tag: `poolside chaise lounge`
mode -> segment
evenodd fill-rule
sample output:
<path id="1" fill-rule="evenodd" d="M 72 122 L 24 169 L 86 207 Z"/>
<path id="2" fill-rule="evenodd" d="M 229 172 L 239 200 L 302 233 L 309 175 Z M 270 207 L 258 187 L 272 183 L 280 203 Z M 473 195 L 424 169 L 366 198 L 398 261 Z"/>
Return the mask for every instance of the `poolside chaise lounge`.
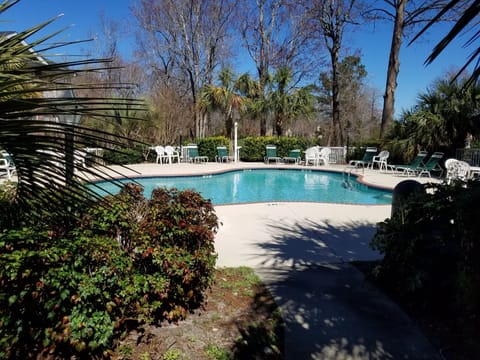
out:
<path id="1" fill-rule="evenodd" d="M 188 159 L 190 162 L 199 163 L 207 163 L 208 161 L 208 156 L 203 156 L 199 154 L 199 151 L 197 146 L 191 145 L 188 148 Z"/>
<path id="2" fill-rule="evenodd" d="M 410 164 L 398 165 L 391 165 L 391 166 L 394 171 L 398 171 L 407 176 L 416 174 L 418 169 L 423 163 L 425 159 L 428 154 L 428 152 L 424 151 L 420 151 L 415 157 Z"/>
<path id="3" fill-rule="evenodd" d="M 287 156 L 283 158 L 284 163 L 290 163 L 299 164 L 301 160 L 301 156 L 300 154 L 301 150 L 299 149 L 292 149 L 294 150 L 290 150 L 288 156 Z"/>
<path id="4" fill-rule="evenodd" d="M 367 167 L 371 166 L 373 159 L 377 152 L 377 148 L 375 147 L 367 147 L 361 160 L 350 160 L 347 167 L 350 168 L 356 168 L 360 167 L 364 170 L 366 166 Z"/>
<path id="5" fill-rule="evenodd" d="M 420 165 L 416 171 L 417 171 L 417 176 L 421 177 L 423 175 L 428 175 L 428 177 L 431 177 L 431 172 L 433 171 L 437 171 L 439 172 L 439 176 L 441 177 L 443 173 L 443 169 L 440 165 L 440 160 L 443 158 L 444 154 L 443 152 L 434 152 L 429 159 L 424 165 Z"/>
<path id="6" fill-rule="evenodd" d="M 275 161 L 276 163 L 280 163 L 282 159 L 280 159 L 282 158 L 277 156 L 277 152 L 276 147 L 275 145 L 266 145 L 266 155 L 264 158 L 264 162 L 266 163 L 270 163 L 270 161 Z"/>
<path id="7" fill-rule="evenodd" d="M 229 154 L 227 149 L 226 146 L 217 146 L 217 154 L 215 158 L 216 158 L 216 162 L 229 162 L 233 159 L 232 158 Z"/>

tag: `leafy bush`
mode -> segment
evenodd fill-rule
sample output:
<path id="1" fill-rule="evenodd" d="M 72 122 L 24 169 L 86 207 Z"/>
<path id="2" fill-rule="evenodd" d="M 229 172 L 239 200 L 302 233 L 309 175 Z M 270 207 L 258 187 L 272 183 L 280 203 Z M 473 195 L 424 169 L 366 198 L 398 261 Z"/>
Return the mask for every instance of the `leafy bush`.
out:
<path id="1" fill-rule="evenodd" d="M 144 161 L 142 150 L 138 148 L 133 149 L 131 148 L 124 148 L 126 149 L 112 150 L 105 150 L 104 153 L 103 158 L 106 164 L 110 164 L 123 165 L 141 163 Z"/>
<path id="2" fill-rule="evenodd" d="M 277 145 L 277 155 L 280 157 L 286 157 L 291 149 L 301 149 L 302 152 L 309 147 L 315 145 L 315 139 L 311 139 L 292 137 L 279 137 L 267 136 L 265 137 L 247 137 L 241 140 L 241 144 L 242 148 L 240 152 L 240 157 L 242 161 L 252 162 L 255 161 L 264 161 L 266 145 Z"/>
<path id="3" fill-rule="evenodd" d="M 192 191 L 156 189 L 151 200 L 144 199 L 141 187 L 129 183 L 116 196 L 110 196 L 86 209 L 81 221 L 71 231 L 43 226 L 4 230 L 0 234 L 0 358 L 28 358 L 42 351 L 63 357 L 78 356 L 108 356 L 113 341 L 125 328 L 127 321 L 151 322 L 165 319 L 176 321 L 182 319 L 203 300 L 203 292 L 211 284 L 216 258 L 213 241 L 218 222 L 211 203 Z"/>
<path id="4" fill-rule="evenodd" d="M 222 136 L 215 137 L 211 137 L 200 139 L 197 144 L 198 145 L 199 153 L 203 156 L 208 156 L 209 161 L 214 161 L 217 154 L 217 149 L 216 151 L 217 146 L 225 146 L 229 149 L 229 138 Z"/>
<path id="5" fill-rule="evenodd" d="M 86 221 L 79 231 L 83 233 L 100 233 L 111 238 L 115 238 L 121 247 L 132 257 L 135 269 L 148 280 L 144 284 L 144 295 L 148 300 L 141 314 L 143 320 L 163 318 L 170 320 L 184 319 L 188 311 L 198 306 L 203 299 L 203 291 L 211 284 L 216 257 L 214 250 L 214 235 L 218 227 L 218 221 L 211 202 L 202 198 L 198 193 L 189 190 L 181 191 L 174 189 L 155 189 L 152 193 L 151 200 L 147 200 L 143 195 L 141 186 L 128 183 L 118 195 L 109 198 L 109 207 L 93 209 Z"/>
<path id="6" fill-rule="evenodd" d="M 395 213 L 392 218 L 378 224 L 377 231 L 371 246 L 384 254 L 384 258 L 376 270 L 376 276 L 383 286 L 407 301 L 411 299 L 432 311 L 454 311 L 461 318 L 467 316 L 479 316 L 480 307 L 480 240 L 478 236 L 480 229 L 479 218 L 480 182 L 470 182 L 466 188 L 460 184 L 453 186 L 431 184 L 427 193 L 417 193 L 409 198 L 402 210 Z"/>
<path id="7" fill-rule="evenodd" d="M 0 243 L 2 250 L 0 257 L 1 268 L 0 273 L 0 323 L 0 358 L 28 358 L 29 352 L 52 351 L 63 354 L 70 354 L 88 349 L 92 352 L 108 349 L 121 316 L 121 308 L 114 311 L 121 287 L 130 276 L 131 261 L 113 240 L 99 237 L 59 238 L 52 237 L 51 232 L 28 229 L 6 231 L 1 234 Z M 141 298 L 139 291 L 136 297 Z"/>

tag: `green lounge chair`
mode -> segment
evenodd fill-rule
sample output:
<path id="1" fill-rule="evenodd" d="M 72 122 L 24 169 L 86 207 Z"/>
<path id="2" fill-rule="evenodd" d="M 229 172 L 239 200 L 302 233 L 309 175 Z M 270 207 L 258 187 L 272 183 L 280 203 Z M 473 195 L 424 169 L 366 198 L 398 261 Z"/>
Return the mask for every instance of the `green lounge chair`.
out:
<path id="1" fill-rule="evenodd" d="M 442 174 L 443 174 L 443 170 L 439 163 L 442 158 L 443 158 L 444 154 L 443 152 L 436 152 L 431 155 L 431 156 L 427 162 L 423 165 L 419 166 L 417 170 L 418 176 L 420 177 L 425 174 L 429 177 L 431 177 L 431 172 L 434 171 L 438 171 L 441 178 Z"/>
<path id="2" fill-rule="evenodd" d="M 188 149 L 188 158 L 190 162 L 199 163 L 204 163 L 208 162 L 208 157 L 199 155 L 198 147 L 196 146 L 189 146 Z"/>
<path id="3" fill-rule="evenodd" d="M 428 154 L 428 152 L 424 151 L 420 151 L 412 161 L 410 164 L 398 165 L 391 165 L 392 168 L 396 171 L 400 171 L 403 175 L 407 175 L 408 176 L 417 174 L 419 167 L 422 166 L 425 159 Z"/>
<path id="4" fill-rule="evenodd" d="M 375 147 L 367 147 L 364 154 L 362 159 L 360 160 L 350 160 L 348 166 L 348 167 L 353 168 L 361 167 L 363 168 L 371 166 L 373 159 L 377 152 L 377 148 Z"/>
<path id="5" fill-rule="evenodd" d="M 284 163 L 288 163 L 292 162 L 296 164 L 300 163 L 301 159 L 301 155 L 300 154 L 301 150 L 299 149 L 293 149 L 295 150 L 290 150 L 288 156 L 283 158 Z"/>
<path id="6" fill-rule="evenodd" d="M 275 145 L 266 145 L 266 155 L 264 159 L 265 163 L 270 163 L 270 161 L 275 161 L 276 163 L 280 163 L 281 159 L 281 158 L 277 156 L 277 152 L 276 147 Z"/>
<path id="7" fill-rule="evenodd" d="M 217 146 L 217 150 L 216 161 L 219 162 L 228 162 L 232 160 L 232 158 L 233 157 L 229 156 L 226 146 Z"/>

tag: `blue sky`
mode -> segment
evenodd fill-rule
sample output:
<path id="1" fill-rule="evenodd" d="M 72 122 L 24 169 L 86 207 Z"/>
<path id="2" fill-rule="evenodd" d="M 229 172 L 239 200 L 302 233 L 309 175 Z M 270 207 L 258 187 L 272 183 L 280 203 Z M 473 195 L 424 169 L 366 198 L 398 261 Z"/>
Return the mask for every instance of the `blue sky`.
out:
<path id="1" fill-rule="evenodd" d="M 128 26 L 129 22 L 129 10 L 130 0 L 84 0 L 80 1 L 66 0 L 22 0 L 1 16 L 0 31 L 13 30 L 22 30 L 40 23 L 63 13 L 64 15 L 47 28 L 52 32 L 68 26 L 59 40 L 83 40 L 95 36 L 99 31 L 101 12 L 105 16 Z M 401 51 L 400 62 L 400 72 L 396 97 L 396 113 L 409 108 L 415 104 L 418 94 L 426 90 L 433 81 L 452 69 L 457 69 L 461 66 L 472 49 L 462 49 L 461 43 L 457 43 L 431 65 L 425 67 L 424 62 L 434 44 L 447 32 L 447 25 L 439 25 L 420 41 L 410 46 L 404 45 Z M 368 82 L 374 87 L 378 89 L 379 95 L 378 106 L 383 105 L 381 96 L 384 92 L 389 50 L 391 38 L 391 24 L 382 24 L 378 23 L 368 28 L 347 33 L 344 39 L 344 45 L 352 49 L 359 48 L 362 55 L 362 61 L 368 73 Z M 120 47 L 127 53 L 130 45 L 128 40 Z"/>

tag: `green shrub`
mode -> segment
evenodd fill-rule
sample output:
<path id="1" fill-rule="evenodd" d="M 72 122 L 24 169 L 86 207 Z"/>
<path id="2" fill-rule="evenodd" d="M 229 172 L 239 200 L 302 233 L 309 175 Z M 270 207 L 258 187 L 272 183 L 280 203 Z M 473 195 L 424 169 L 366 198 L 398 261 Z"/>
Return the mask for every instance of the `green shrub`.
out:
<path id="1" fill-rule="evenodd" d="M 454 186 L 440 185 L 430 185 L 428 193 L 420 193 L 410 197 L 402 211 L 398 211 L 392 218 L 378 224 L 377 231 L 371 245 L 385 256 L 376 270 L 376 278 L 383 286 L 406 300 L 415 299 L 415 304 L 432 311 L 454 311 L 459 317 L 480 315 L 480 249 L 480 225 L 478 221 L 480 214 L 480 182 L 472 182 L 466 187 L 459 184 Z"/>
<path id="2" fill-rule="evenodd" d="M 127 320 L 142 322 L 166 320 L 175 321 L 185 318 L 187 313 L 200 305 L 204 290 L 211 284 L 216 258 L 213 242 L 218 223 L 212 204 L 193 191 L 156 189 L 151 200 L 144 199 L 141 187 L 129 183 L 116 196 L 110 196 L 86 209 L 80 222 L 70 231 L 58 231 L 52 218 L 43 226 L 4 230 L 0 234 L 0 358 L 28 358 L 41 352 L 56 354 L 61 357 L 82 356 L 108 356 L 113 341 L 125 328 Z"/>
<path id="3" fill-rule="evenodd" d="M 267 136 L 265 137 L 246 137 L 239 142 L 242 147 L 240 154 L 241 161 L 252 162 L 264 161 L 266 153 L 266 145 L 276 145 L 277 149 L 277 155 L 280 157 L 286 157 L 291 149 L 300 149 L 302 154 L 308 147 L 316 145 L 315 139 L 311 139 L 292 137 L 281 137 Z"/>
<path id="4" fill-rule="evenodd" d="M 215 137 L 211 137 L 200 139 L 197 144 L 199 150 L 199 154 L 203 156 L 208 156 L 210 162 L 215 161 L 217 153 L 217 149 L 216 151 L 217 146 L 226 146 L 229 150 L 229 138 L 222 136 Z"/>
<path id="5" fill-rule="evenodd" d="M 79 353 L 88 349 L 92 353 L 109 348 L 122 311 L 113 300 L 119 297 L 119 291 L 130 276 L 132 266 L 131 261 L 112 239 L 94 237 L 64 238 L 55 238 L 50 231 L 39 232 L 29 229 L 5 231 L 1 234 L 0 243 L 2 250 L 0 257 L 1 268 L 0 273 L 0 358 L 27 358 L 29 352 L 54 351 L 65 355 Z M 123 300 L 127 303 L 134 303 L 142 295 L 138 291 L 135 298 Z"/>
<path id="6" fill-rule="evenodd" d="M 97 209 L 91 213 L 85 226 L 80 229 L 83 233 L 100 232 L 106 236 L 115 238 L 124 250 L 132 256 L 135 268 L 145 276 L 154 277 L 161 276 L 168 280 L 164 288 L 155 288 L 145 294 L 151 303 L 156 303 L 156 308 L 148 308 L 141 316 L 152 314 L 157 318 L 164 317 L 170 320 L 183 319 L 191 309 L 198 306 L 203 299 L 203 291 L 211 284 L 216 258 L 213 240 L 219 224 L 211 202 L 202 198 L 198 193 L 189 190 L 181 191 L 174 189 L 154 189 L 150 201 L 144 198 L 141 187 L 133 184 L 127 184 L 119 194 L 109 199 L 109 207 Z"/>
<path id="7" fill-rule="evenodd" d="M 144 161 L 142 149 L 138 148 L 133 149 L 131 148 L 125 148 L 123 149 L 110 150 L 108 149 L 104 151 L 103 158 L 106 164 L 124 165 L 131 164 L 141 163 Z"/>

